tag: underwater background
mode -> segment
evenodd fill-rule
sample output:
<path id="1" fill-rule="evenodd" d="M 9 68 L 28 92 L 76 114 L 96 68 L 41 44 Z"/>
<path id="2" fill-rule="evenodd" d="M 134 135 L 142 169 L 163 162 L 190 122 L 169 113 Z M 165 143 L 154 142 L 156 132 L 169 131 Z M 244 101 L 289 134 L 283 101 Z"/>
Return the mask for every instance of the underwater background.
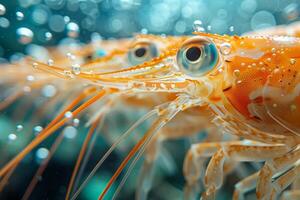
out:
<path id="1" fill-rule="evenodd" d="M 174 35 L 192 34 L 194 23 L 198 24 L 198 28 L 208 32 L 221 34 L 238 35 L 250 31 L 282 24 L 288 24 L 299 20 L 300 10 L 300 0 L 294 0 L 18 0 L 0 0 L 0 63 L 17 62 L 26 55 L 37 55 L 47 54 L 47 47 L 63 45 L 78 46 L 95 40 L 116 38 L 131 37 L 138 33 L 144 33 Z M 66 133 L 63 143 L 57 151 L 35 189 L 30 199 L 64 199 L 69 178 L 71 175 L 80 146 L 88 129 L 83 124 L 88 120 L 83 118 L 78 125 L 70 125 L 60 130 Z M 39 124 L 31 124 L 31 107 L 22 108 L 29 99 L 24 98 L 19 100 L 4 111 L 0 112 L 0 162 L 1 166 L 24 147 L 31 139 L 30 135 L 40 131 L 54 115 L 50 113 L 48 117 L 41 119 Z M 149 199 L 182 199 L 182 190 L 184 183 L 182 172 L 182 165 L 184 156 L 190 145 L 191 140 L 180 140 L 164 142 L 164 152 L 157 163 Z M 139 111 L 129 108 L 120 109 L 121 105 L 106 117 L 103 127 L 99 132 L 107 132 L 94 138 L 95 144 L 85 170 L 82 176 L 86 176 L 92 169 L 117 136 L 122 133 L 146 111 Z M 51 143 L 55 138 L 50 138 L 29 155 L 24 160 L 0 195 L 0 199 L 20 199 L 39 164 L 47 157 Z M 138 139 L 133 137 L 120 146 L 117 151 L 113 153 L 84 189 L 78 199 L 97 199 L 106 182 L 129 150 Z M 243 164 L 227 179 L 217 199 L 231 199 L 233 186 L 239 179 L 255 171 L 260 165 Z M 133 171 L 117 199 L 133 199 L 136 186 L 136 178 L 139 174 L 139 163 Z M 137 134 L 146 130 L 147 124 L 136 130 Z M 40 99 L 36 99 L 37 103 L 33 106 L 38 107 Z M 254 199 L 251 193 L 247 198 Z M 193 138 L 193 140 L 201 140 L 201 138 Z"/>

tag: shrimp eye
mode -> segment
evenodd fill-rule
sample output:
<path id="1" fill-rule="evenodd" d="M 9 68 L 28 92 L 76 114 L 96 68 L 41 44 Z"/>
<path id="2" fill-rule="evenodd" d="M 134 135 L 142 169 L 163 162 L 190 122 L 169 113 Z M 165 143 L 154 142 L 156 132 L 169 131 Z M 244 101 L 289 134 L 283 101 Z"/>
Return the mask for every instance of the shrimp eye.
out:
<path id="1" fill-rule="evenodd" d="M 158 56 L 158 51 L 156 45 L 150 42 L 145 41 L 143 42 L 139 42 L 134 45 L 133 46 L 129 51 L 128 54 L 128 59 L 131 65 L 137 65 L 143 63 L 152 59 L 153 58 Z"/>
<path id="2" fill-rule="evenodd" d="M 205 38 L 201 37 L 195 37 L 191 39 L 190 39 L 185 42 L 177 53 L 177 57 L 176 57 L 178 65 L 183 71 L 189 75 L 194 76 L 200 76 L 205 74 L 212 70 L 218 63 L 218 51 L 214 43 L 211 41 Z"/>

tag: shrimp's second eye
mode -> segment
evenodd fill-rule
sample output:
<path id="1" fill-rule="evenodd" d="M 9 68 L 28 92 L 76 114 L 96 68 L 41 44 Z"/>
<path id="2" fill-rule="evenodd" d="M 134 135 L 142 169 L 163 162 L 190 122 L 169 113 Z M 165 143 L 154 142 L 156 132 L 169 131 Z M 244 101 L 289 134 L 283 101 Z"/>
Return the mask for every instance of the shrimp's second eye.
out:
<path id="1" fill-rule="evenodd" d="M 131 65 L 137 65 L 143 63 L 152 59 L 153 58 L 158 56 L 158 51 L 156 45 L 150 42 L 139 42 L 134 45 L 128 53 L 128 59 Z"/>
<path id="2" fill-rule="evenodd" d="M 218 51 L 214 43 L 211 41 L 205 38 L 201 37 L 195 37 L 189 40 L 188 40 L 184 43 L 180 49 L 177 54 L 177 62 L 179 66 L 183 71 L 189 75 L 194 76 L 200 76 L 205 74 L 212 70 L 218 63 L 219 58 L 218 57 Z"/>

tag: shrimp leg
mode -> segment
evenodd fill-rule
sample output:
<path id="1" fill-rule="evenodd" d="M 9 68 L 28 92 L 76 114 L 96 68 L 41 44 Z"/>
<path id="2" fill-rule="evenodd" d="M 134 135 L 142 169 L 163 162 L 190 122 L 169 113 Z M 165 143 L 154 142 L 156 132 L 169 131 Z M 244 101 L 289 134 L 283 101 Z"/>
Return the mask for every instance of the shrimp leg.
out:
<path id="1" fill-rule="evenodd" d="M 249 191 L 255 189 L 256 186 L 259 173 L 260 172 L 257 172 L 245 178 L 236 184 L 235 185 L 235 190 L 233 196 L 233 200 L 243 200 L 244 198 L 244 194 Z"/>
<path id="2" fill-rule="evenodd" d="M 300 158 L 300 148 L 296 150 L 292 151 L 287 154 L 275 158 L 266 162 L 260 171 L 260 173 L 257 187 L 257 191 L 256 193 L 258 198 L 268 198 L 270 194 L 272 186 L 272 178 L 277 172 L 281 172 L 282 171 L 293 164 L 294 163 Z"/>

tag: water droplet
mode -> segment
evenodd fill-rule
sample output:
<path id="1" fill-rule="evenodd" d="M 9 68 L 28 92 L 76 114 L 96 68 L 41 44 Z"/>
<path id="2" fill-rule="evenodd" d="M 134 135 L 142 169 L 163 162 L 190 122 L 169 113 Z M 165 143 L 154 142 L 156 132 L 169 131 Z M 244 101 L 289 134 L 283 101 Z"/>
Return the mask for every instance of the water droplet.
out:
<path id="1" fill-rule="evenodd" d="M 47 158 L 49 154 L 49 150 L 45 148 L 41 147 L 43 148 L 39 148 L 36 152 L 36 156 L 38 160 L 43 160 Z"/>
<path id="2" fill-rule="evenodd" d="M 212 30 L 212 26 L 210 25 L 208 25 L 207 28 L 208 31 L 211 31 Z"/>
<path id="3" fill-rule="evenodd" d="M 238 69 L 234 70 L 234 72 L 233 72 L 235 77 L 239 77 L 240 75 L 240 70 L 236 70 Z"/>
<path id="4" fill-rule="evenodd" d="M 0 15 L 4 15 L 6 13 L 6 9 L 4 5 L 0 4 Z"/>
<path id="5" fill-rule="evenodd" d="M 145 28 L 144 27 L 141 31 L 142 34 L 148 34 L 148 30 Z"/>
<path id="6" fill-rule="evenodd" d="M 229 43 L 222 43 L 220 46 L 220 50 L 223 55 L 229 55 L 231 51 L 231 44 Z"/>
<path id="7" fill-rule="evenodd" d="M 193 28 L 195 32 L 202 32 L 206 30 L 202 27 L 202 21 L 198 20 L 195 20 L 193 24 Z"/>
<path id="8" fill-rule="evenodd" d="M 38 65 L 38 63 L 34 62 L 32 65 L 33 68 L 36 69 L 37 69 Z"/>
<path id="9" fill-rule="evenodd" d="M 3 17 L 0 17 L 0 27 L 4 28 L 8 28 L 10 26 L 10 22 L 7 18 Z"/>
<path id="10" fill-rule="evenodd" d="M 17 10 L 16 15 L 17 20 L 21 21 L 22 20 L 24 19 L 24 14 L 22 12 L 18 11 Z"/>
<path id="11" fill-rule="evenodd" d="M 80 74 L 81 68 L 79 64 L 73 64 L 72 67 L 72 72 L 77 75 Z"/>
<path id="12" fill-rule="evenodd" d="M 55 96 L 55 95 L 57 91 L 56 87 L 52 85 L 48 84 L 50 85 L 45 85 L 42 89 L 42 93 L 44 97 L 48 97 L 49 98 Z"/>
<path id="13" fill-rule="evenodd" d="M 52 59 L 49 59 L 47 62 L 47 63 L 49 66 L 53 66 L 54 62 Z"/>
<path id="14" fill-rule="evenodd" d="M 46 41 L 50 41 L 52 38 L 52 33 L 51 32 L 47 32 L 46 31 L 45 36 Z"/>
<path id="15" fill-rule="evenodd" d="M 28 75 L 26 78 L 27 81 L 34 81 L 35 79 L 35 77 L 31 75 Z"/>
<path id="16" fill-rule="evenodd" d="M 73 60 L 77 59 L 76 58 L 75 55 L 71 54 L 73 53 L 68 53 L 66 54 L 68 58 L 68 59 Z"/>
<path id="17" fill-rule="evenodd" d="M 32 31 L 29 29 L 25 27 L 20 27 L 22 28 L 18 28 L 16 32 L 17 33 L 18 41 L 23 44 L 27 44 L 31 42 L 34 35 Z"/>
<path id="18" fill-rule="evenodd" d="M 74 127 L 78 127 L 80 122 L 81 121 L 77 118 L 73 119 L 73 125 Z"/>
<path id="19" fill-rule="evenodd" d="M 38 125 L 39 126 L 35 126 L 33 130 L 34 130 L 34 134 L 37 136 L 43 129 L 43 127 Z"/>
<path id="20" fill-rule="evenodd" d="M 71 119 L 73 117 L 73 113 L 71 111 L 67 111 L 64 116 L 65 116 L 65 118 Z"/>
<path id="21" fill-rule="evenodd" d="M 17 124 L 16 130 L 17 128 L 17 132 L 19 132 L 23 130 L 23 125 L 19 124 L 18 126 Z"/>
<path id="22" fill-rule="evenodd" d="M 296 59 L 292 59 L 294 58 L 290 59 L 290 64 L 294 65 L 296 63 Z"/>
<path id="23" fill-rule="evenodd" d="M 70 17 L 68 16 L 64 16 L 64 21 L 66 24 L 70 22 Z"/>
<path id="24" fill-rule="evenodd" d="M 69 139 L 72 139 L 76 137 L 77 133 L 77 129 L 75 127 L 71 126 L 66 126 L 63 131 L 64 136 Z"/>
<path id="25" fill-rule="evenodd" d="M 17 139 L 17 135 L 13 133 L 12 133 L 8 135 L 8 139 L 11 141 L 13 141 Z"/>
<path id="26" fill-rule="evenodd" d="M 78 36 L 80 30 L 78 25 L 76 23 L 72 22 L 68 23 L 66 27 L 67 31 L 67 35 L 70 37 L 74 38 Z"/>
<path id="27" fill-rule="evenodd" d="M 276 48 L 272 48 L 271 51 L 272 53 L 276 53 Z"/>

